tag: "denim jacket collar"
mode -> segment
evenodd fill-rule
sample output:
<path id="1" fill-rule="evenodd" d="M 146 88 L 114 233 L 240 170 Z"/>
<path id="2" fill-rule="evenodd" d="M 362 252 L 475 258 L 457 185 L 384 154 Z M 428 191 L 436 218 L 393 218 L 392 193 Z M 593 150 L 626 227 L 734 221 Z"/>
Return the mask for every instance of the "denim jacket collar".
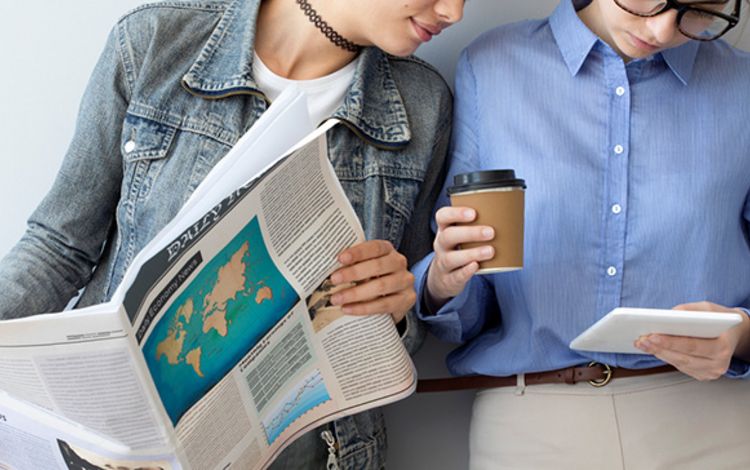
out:
<path id="1" fill-rule="evenodd" d="M 261 0 L 232 0 L 198 57 L 182 80 L 185 88 L 192 93 L 207 99 L 219 99 L 238 94 L 252 94 L 265 98 L 251 74 L 257 18 Z M 368 47 L 361 52 L 354 78 L 342 105 L 334 114 L 358 135 L 376 146 L 396 149 L 405 147 L 412 139 L 405 106 L 396 85 L 388 59 L 385 53 L 376 48 Z"/>

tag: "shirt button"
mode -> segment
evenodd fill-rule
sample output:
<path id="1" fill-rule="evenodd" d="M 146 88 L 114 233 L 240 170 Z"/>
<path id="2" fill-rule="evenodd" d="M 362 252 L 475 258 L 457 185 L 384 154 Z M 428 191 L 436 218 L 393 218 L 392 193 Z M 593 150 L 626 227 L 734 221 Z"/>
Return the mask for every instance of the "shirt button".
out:
<path id="1" fill-rule="evenodd" d="M 130 140 L 131 141 L 126 142 L 124 146 L 124 149 L 126 153 L 129 153 L 135 150 L 136 146 L 136 144 L 134 141 Z"/>
<path id="2" fill-rule="evenodd" d="M 610 266 L 607 270 L 607 272 L 608 276 L 612 277 L 616 275 L 617 274 L 617 270 L 614 266 Z"/>
<path id="3" fill-rule="evenodd" d="M 618 204 L 614 204 L 611 208 L 612 213 L 618 215 L 616 214 L 620 214 L 622 211 L 622 207 Z"/>
<path id="4" fill-rule="evenodd" d="M 617 87 L 615 91 L 618 97 L 619 96 L 623 96 L 625 93 L 625 88 L 621 86 L 619 87 Z"/>
<path id="5" fill-rule="evenodd" d="M 614 150 L 615 154 L 619 155 L 623 153 L 624 151 L 624 147 L 621 145 L 616 145 L 614 148 Z"/>

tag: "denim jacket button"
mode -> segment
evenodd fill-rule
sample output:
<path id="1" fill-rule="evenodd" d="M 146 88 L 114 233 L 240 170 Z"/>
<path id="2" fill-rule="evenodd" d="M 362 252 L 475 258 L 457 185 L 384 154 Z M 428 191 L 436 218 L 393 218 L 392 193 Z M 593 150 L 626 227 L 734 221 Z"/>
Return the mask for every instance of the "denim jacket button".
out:
<path id="1" fill-rule="evenodd" d="M 130 140 L 131 141 L 126 142 L 124 146 L 124 149 L 126 153 L 129 153 L 135 150 L 136 146 L 136 144 L 134 141 Z"/>

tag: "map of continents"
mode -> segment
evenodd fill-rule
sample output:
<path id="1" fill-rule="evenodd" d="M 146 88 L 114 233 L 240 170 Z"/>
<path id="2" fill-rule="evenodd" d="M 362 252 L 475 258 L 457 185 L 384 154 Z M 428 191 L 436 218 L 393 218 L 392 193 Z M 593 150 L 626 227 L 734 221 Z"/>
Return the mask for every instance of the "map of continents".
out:
<path id="1" fill-rule="evenodd" d="M 273 263 L 265 247 L 256 217 L 243 230 L 200 270 L 194 279 L 175 300 L 155 326 L 143 349 L 144 355 L 157 389 L 168 414 L 175 425 L 181 416 L 213 386 L 227 374 L 239 361 L 292 307 L 298 300 L 297 295 Z"/>

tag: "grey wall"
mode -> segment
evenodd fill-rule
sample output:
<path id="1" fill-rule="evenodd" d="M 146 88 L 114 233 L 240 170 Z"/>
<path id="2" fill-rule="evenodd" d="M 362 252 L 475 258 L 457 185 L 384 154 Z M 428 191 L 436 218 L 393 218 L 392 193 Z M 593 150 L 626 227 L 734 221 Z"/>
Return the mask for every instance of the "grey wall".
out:
<path id="1" fill-rule="evenodd" d="M 0 235 L 0 256 L 6 253 L 22 234 L 27 216 L 39 202 L 52 182 L 73 131 L 78 103 L 87 79 L 111 26 L 123 12 L 144 2 L 140 0 L 69 0 L 62 2 L 27 0 L 21 6 L 16 2 L 0 2 L 0 104 L 0 158 L 3 166 L 0 172 L 0 214 L 3 220 Z M 389 469 L 461 469 L 466 467 L 471 394 L 467 393 L 415 396 L 391 406 L 386 410 L 390 434 Z M 524 18 L 545 16 L 555 7 L 557 0 L 516 1 L 512 0 L 472 0 L 467 3 L 465 19 L 461 24 L 446 31 L 420 50 L 419 54 L 437 66 L 451 83 L 453 79 L 453 66 L 461 49 L 477 34 L 495 25 Z M 415 358 L 423 377 L 444 375 L 443 357 L 452 347 L 430 339 Z M 750 31 L 744 31 L 744 25 L 730 37 L 730 41 L 750 50 Z"/>

